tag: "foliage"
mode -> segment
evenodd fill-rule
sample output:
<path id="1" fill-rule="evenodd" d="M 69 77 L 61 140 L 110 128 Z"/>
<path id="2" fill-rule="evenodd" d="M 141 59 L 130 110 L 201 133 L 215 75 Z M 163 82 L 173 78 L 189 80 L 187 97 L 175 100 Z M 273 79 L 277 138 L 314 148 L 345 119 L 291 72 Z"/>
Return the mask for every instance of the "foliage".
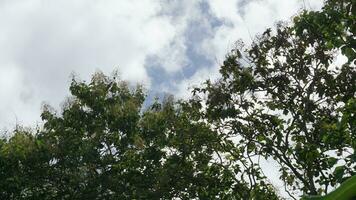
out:
<path id="1" fill-rule="evenodd" d="M 156 101 L 146 110 L 141 109 L 145 96 L 141 86 L 132 89 L 124 82 L 96 73 L 89 84 L 81 81 L 73 80 L 70 89 L 73 96 L 67 103 L 60 114 L 53 112 L 49 106 L 45 106 L 42 116 L 44 123 L 43 128 L 35 135 L 25 132 L 16 132 L 9 140 L 1 139 L 0 154 L 0 184 L 1 188 L 0 199 L 172 199 L 176 198 L 183 199 L 276 199 L 271 186 L 267 184 L 252 187 L 242 180 L 236 180 L 236 174 L 238 170 L 224 162 L 224 150 L 220 145 L 220 137 L 205 123 L 198 120 L 197 111 L 188 103 L 175 103 L 170 97 L 162 102 Z"/>
<path id="2" fill-rule="evenodd" d="M 302 200 L 333 200 L 337 199 L 344 200 L 351 200 L 356 198 L 356 176 L 353 176 L 342 183 L 340 186 L 330 193 L 324 196 L 311 196 L 303 197 Z"/>
<path id="3" fill-rule="evenodd" d="M 207 81 L 203 87 L 194 89 L 196 105 L 206 105 L 202 112 L 206 119 L 216 127 L 227 138 L 234 138 L 234 146 L 231 155 L 237 161 L 243 156 L 249 157 L 251 169 L 260 171 L 260 159 L 273 159 L 277 164 L 287 192 L 294 198 L 292 194 L 301 191 L 305 194 L 325 194 L 332 188 L 356 173 L 355 150 L 356 146 L 355 115 L 355 93 L 356 89 L 355 56 L 355 16 L 353 11 L 355 7 L 353 1 L 339 1 L 329 0 L 321 12 L 305 12 L 301 15 L 296 17 L 295 22 L 292 26 L 279 24 L 275 32 L 269 29 L 257 38 L 251 47 L 246 48 L 241 44 L 229 54 L 220 69 L 221 79 L 214 82 Z M 341 49 L 341 55 L 346 56 L 347 60 L 345 64 L 339 64 L 335 61 Z"/>
<path id="4" fill-rule="evenodd" d="M 162 101 L 158 100 L 144 108 L 145 92 L 141 86 L 133 87 L 115 77 L 108 77 L 98 72 L 89 83 L 73 79 L 70 88 L 71 96 L 59 114 L 47 105 L 42 112 L 43 126 L 36 131 L 16 128 L 11 138 L 0 138 L 0 199 L 272 199 L 280 198 L 262 171 L 261 160 L 275 161 L 286 190 L 293 199 L 298 195 L 323 195 L 344 182 L 347 178 L 356 174 L 356 149 L 355 113 L 356 109 L 355 32 L 355 0 L 328 0 L 321 11 L 305 11 L 295 18 L 292 25 L 279 24 L 275 30 L 268 29 L 249 47 L 240 45 L 229 54 L 220 69 L 221 79 L 207 82 L 201 87 L 193 90 L 193 96 L 187 101 L 175 101 L 170 96 Z M 348 59 L 345 63 L 335 62 L 340 55 Z"/>
<path id="5" fill-rule="evenodd" d="M 300 35 L 304 34 L 312 40 L 317 39 L 324 42 L 323 44 L 330 50 L 334 48 L 340 48 L 343 54 L 348 57 L 350 61 L 356 59 L 356 54 L 355 50 L 356 42 L 355 38 L 356 28 L 356 23 L 355 25 L 356 17 L 355 12 L 356 14 L 355 0 L 327 0 L 324 6 L 322 12 L 318 11 L 305 11 L 299 16 L 294 19 L 295 25 L 296 34 Z"/>

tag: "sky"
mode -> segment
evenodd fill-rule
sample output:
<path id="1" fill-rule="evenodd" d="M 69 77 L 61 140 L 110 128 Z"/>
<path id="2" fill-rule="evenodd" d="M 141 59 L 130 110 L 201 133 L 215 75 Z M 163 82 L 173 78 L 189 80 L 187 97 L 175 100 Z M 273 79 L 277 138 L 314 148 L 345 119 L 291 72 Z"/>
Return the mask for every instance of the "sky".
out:
<path id="1" fill-rule="evenodd" d="M 118 71 L 122 79 L 131 83 L 144 84 L 146 89 L 152 96 L 167 93 L 173 94 L 178 98 L 189 98 L 189 89 L 207 79 L 213 79 L 219 76 L 218 69 L 228 51 L 233 48 L 235 41 L 241 39 L 247 44 L 251 42 L 254 36 L 281 20 L 288 21 L 303 8 L 312 9 L 321 9 L 322 0 L 169 0 L 61 0 L 0 0 L 0 132 L 19 124 L 26 126 L 33 126 L 40 122 L 41 108 L 43 104 L 49 104 L 58 110 L 65 98 L 69 96 L 68 88 L 73 74 L 83 80 L 89 80 L 91 75 L 97 71 L 102 71 L 109 75 L 114 71 Z"/>
<path id="2" fill-rule="evenodd" d="M 73 74 L 83 80 L 89 80 L 93 73 L 100 70 L 109 75 L 114 71 L 118 71 L 122 79 L 134 84 L 137 83 L 144 84 L 146 89 L 152 96 L 167 93 L 173 94 L 178 98 L 189 98 L 189 88 L 198 85 L 208 78 L 217 79 L 219 67 L 227 53 L 233 48 L 235 41 L 242 39 L 248 46 L 256 34 L 264 32 L 266 28 L 274 26 L 278 20 L 289 21 L 303 8 L 317 10 L 322 7 L 322 0 L 128 0 L 4 0 L 0 0 L 0 134 L 18 125 L 34 126 L 39 122 L 42 104 L 49 104 L 59 110 L 63 101 L 70 95 L 68 89 Z"/>

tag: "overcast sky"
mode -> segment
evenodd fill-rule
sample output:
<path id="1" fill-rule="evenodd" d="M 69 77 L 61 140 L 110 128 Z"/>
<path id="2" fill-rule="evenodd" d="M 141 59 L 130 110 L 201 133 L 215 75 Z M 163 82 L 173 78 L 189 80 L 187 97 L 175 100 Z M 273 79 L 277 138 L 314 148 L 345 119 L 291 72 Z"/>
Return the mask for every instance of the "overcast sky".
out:
<path id="1" fill-rule="evenodd" d="M 95 71 L 100 70 L 108 74 L 116 70 L 120 72 L 122 79 L 135 83 L 143 83 L 151 94 L 168 92 L 184 98 L 189 95 L 188 88 L 208 78 L 218 77 L 219 64 L 223 61 L 225 55 L 232 47 L 235 41 L 240 38 L 249 43 L 255 34 L 263 32 L 265 28 L 273 26 L 278 20 L 289 20 L 304 6 L 309 9 L 320 9 L 323 0 L 195 0 L 74 0 L 0 0 L 0 132 L 17 124 L 34 125 L 40 121 L 41 106 L 44 102 L 58 108 L 68 94 L 70 75 L 74 73 L 82 79 L 87 80 Z"/>

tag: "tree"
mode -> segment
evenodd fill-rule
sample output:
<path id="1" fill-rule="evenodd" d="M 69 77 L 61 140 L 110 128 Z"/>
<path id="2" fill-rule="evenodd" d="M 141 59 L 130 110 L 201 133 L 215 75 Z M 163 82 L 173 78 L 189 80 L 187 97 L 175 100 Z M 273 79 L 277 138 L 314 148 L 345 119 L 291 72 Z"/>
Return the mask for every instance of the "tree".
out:
<path id="1" fill-rule="evenodd" d="M 260 162 L 261 158 L 274 160 L 277 164 L 287 192 L 294 198 L 300 191 L 304 194 L 313 195 L 326 193 L 349 177 L 356 174 L 356 157 L 355 153 L 356 143 L 355 118 L 356 104 L 355 93 L 356 89 L 355 56 L 355 6 L 354 1 L 340 1 L 328 0 L 320 12 L 304 12 L 295 18 L 295 24 L 288 25 L 279 24 L 275 31 L 269 29 L 259 36 L 249 48 L 240 45 L 229 54 L 220 69 L 221 79 L 214 82 L 208 81 L 201 87 L 195 89 L 193 101 L 198 105 L 206 104 L 201 114 L 222 134 L 234 141 L 231 156 L 236 158 L 237 163 L 242 156 L 247 157 L 250 162 L 251 171 L 261 171 Z M 347 57 L 347 61 L 341 65 L 334 62 L 339 53 Z"/>
<path id="2" fill-rule="evenodd" d="M 47 186 L 46 181 L 52 177 L 47 173 L 48 166 L 44 161 L 48 159 L 45 151 L 44 153 L 42 146 L 36 138 L 31 134 L 29 130 L 19 128 L 14 131 L 13 135 L 9 140 L 3 139 L 0 140 L 0 197 L 2 199 L 52 199 L 50 198 L 42 198 L 45 193 L 47 197 L 52 192 Z M 32 197 L 30 198 L 24 198 L 26 197 Z"/>
<path id="3" fill-rule="evenodd" d="M 72 96 L 65 105 L 61 113 L 57 113 L 48 106 L 44 107 L 42 118 L 45 124 L 35 132 L 19 130 L 9 139 L 3 139 L 0 143 L 0 199 L 172 199 L 176 198 L 181 199 L 277 199 L 273 189 L 269 184 L 249 185 L 243 180 L 237 179 L 236 174 L 242 172 L 232 164 L 227 164 L 224 157 L 225 149 L 221 147 L 220 137 L 210 126 L 200 119 L 198 110 L 186 102 L 176 102 L 171 98 L 167 98 L 162 102 L 156 101 L 146 109 L 142 107 L 145 97 L 143 90 L 141 86 L 134 88 L 128 86 L 125 82 L 96 73 L 89 84 L 73 79 L 70 89 Z"/>

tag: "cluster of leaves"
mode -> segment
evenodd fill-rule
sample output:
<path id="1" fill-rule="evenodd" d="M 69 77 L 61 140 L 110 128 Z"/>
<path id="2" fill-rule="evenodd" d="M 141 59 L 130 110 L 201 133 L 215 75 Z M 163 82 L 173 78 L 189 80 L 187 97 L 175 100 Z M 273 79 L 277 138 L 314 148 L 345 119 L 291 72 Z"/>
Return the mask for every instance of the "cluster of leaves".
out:
<path id="1" fill-rule="evenodd" d="M 356 26 L 355 22 L 356 20 L 356 8 L 355 6 L 356 2 L 353 0 L 329 0 L 326 1 L 322 11 L 305 11 L 300 15 L 294 19 L 296 33 L 300 35 L 301 34 L 309 35 L 310 39 L 312 40 L 316 38 L 319 38 L 325 42 L 324 44 L 330 51 L 334 48 L 340 48 L 343 54 L 347 56 L 351 60 L 356 59 L 356 54 L 355 50 L 356 42 L 355 38 Z"/>
<path id="2" fill-rule="evenodd" d="M 305 12 L 296 18 L 293 26 L 279 24 L 275 32 L 269 29 L 260 36 L 256 40 L 249 48 L 245 48 L 241 45 L 229 54 L 221 67 L 220 71 L 222 78 L 214 82 L 207 81 L 203 87 L 195 89 L 197 104 L 207 104 L 203 114 L 216 128 L 224 130 L 219 134 L 235 139 L 233 150 L 238 155 L 242 154 L 251 159 L 250 166 L 256 170 L 260 170 L 260 158 L 274 160 L 277 164 L 287 191 L 293 197 L 292 193 L 300 191 L 306 194 L 325 194 L 333 187 L 341 183 L 347 178 L 356 174 L 356 159 L 355 150 L 356 146 L 355 113 L 356 72 L 355 67 L 355 5 L 353 0 L 345 1 L 327 1 L 321 12 Z M 344 64 L 335 63 L 337 56 L 345 56 L 347 60 Z M 204 93 L 206 98 L 200 98 Z M 236 160 L 240 159 L 239 155 Z"/>
<path id="3" fill-rule="evenodd" d="M 121 81 L 109 78 L 100 73 L 94 75 L 92 80 L 89 84 L 73 80 L 70 88 L 73 98 L 69 100 L 62 113 L 58 114 L 46 107 L 41 115 L 45 126 L 35 134 L 18 129 L 9 140 L 3 139 L 0 144 L 0 199 L 171 199 L 175 198 L 184 199 L 223 199 L 276 198 L 270 186 L 266 184 L 252 190 L 247 183 L 236 179 L 236 170 L 223 161 L 224 150 L 221 146 L 219 135 L 206 124 L 197 120 L 197 111 L 187 103 L 175 103 L 168 98 L 163 103 L 155 102 L 143 112 L 142 107 L 145 97 L 141 87 L 130 90 L 128 85 Z"/>

